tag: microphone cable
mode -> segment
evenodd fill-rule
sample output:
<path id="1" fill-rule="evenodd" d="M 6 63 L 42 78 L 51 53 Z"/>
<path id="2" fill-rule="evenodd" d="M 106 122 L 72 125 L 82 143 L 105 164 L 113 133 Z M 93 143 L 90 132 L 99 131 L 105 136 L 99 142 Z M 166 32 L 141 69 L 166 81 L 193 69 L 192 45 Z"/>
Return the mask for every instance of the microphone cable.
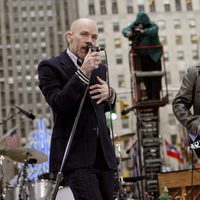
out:
<path id="1" fill-rule="evenodd" d="M 192 138 L 190 138 L 189 142 L 190 146 L 189 148 L 191 152 L 191 163 L 192 167 L 191 172 L 191 200 L 195 199 L 194 198 L 196 199 L 196 196 L 194 196 L 195 189 L 194 180 L 194 172 L 200 173 L 198 169 L 196 167 L 195 169 L 194 163 L 195 161 L 194 156 L 198 157 L 199 159 L 199 157 L 195 151 L 195 148 L 192 148 L 192 144 L 196 143 L 190 139 Z"/>
<path id="2" fill-rule="evenodd" d="M 194 149 L 193 151 L 190 147 L 192 153 L 191 160 L 192 165 L 191 178 L 191 200 L 193 200 L 194 192 L 194 185 L 193 181 L 194 177 L 194 169 L 195 171 L 194 167 L 195 169 L 194 164 Z"/>
<path id="3" fill-rule="evenodd" d="M 105 57 L 106 73 L 106 81 L 108 85 L 109 91 L 109 98 L 108 105 L 109 103 L 109 108 L 110 114 L 109 112 L 110 124 L 110 135 L 112 140 L 112 144 L 114 151 L 115 157 L 118 166 L 121 163 L 117 160 L 115 144 L 114 143 L 114 136 L 113 125 L 112 114 L 111 97 L 110 85 L 109 72 L 108 61 L 107 57 L 107 53 L 105 49 L 104 48 Z M 118 196 L 120 200 L 121 199 L 123 195 L 122 187 L 121 182 L 123 181 L 122 178 L 124 177 L 120 177 L 120 174 L 121 170 L 120 173 L 117 165 L 116 169 L 114 169 L 114 177 L 113 182 L 114 180 L 114 188 L 116 184 L 118 189 L 117 190 L 117 198 Z M 113 194 L 115 197 L 115 189 L 114 190 L 114 194 Z M 116 97 L 117 99 L 117 96 Z"/>
<path id="4" fill-rule="evenodd" d="M 110 83 L 109 75 L 109 71 L 108 68 L 109 70 L 108 64 L 107 53 L 105 49 L 102 51 L 104 51 L 105 57 L 106 73 L 106 81 L 108 85 L 109 91 L 108 90 L 109 94 L 109 100 L 108 102 L 110 114 L 109 113 L 110 121 L 110 129 L 111 129 L 110 131 L 112 140 L 112 144 L 115 152 L 116 153 L 115 147 L 114 144 L 114 137 L 113 124 L 112 117 L 112 113 L 111 100 L 110 102 L 111 98 Z"/>

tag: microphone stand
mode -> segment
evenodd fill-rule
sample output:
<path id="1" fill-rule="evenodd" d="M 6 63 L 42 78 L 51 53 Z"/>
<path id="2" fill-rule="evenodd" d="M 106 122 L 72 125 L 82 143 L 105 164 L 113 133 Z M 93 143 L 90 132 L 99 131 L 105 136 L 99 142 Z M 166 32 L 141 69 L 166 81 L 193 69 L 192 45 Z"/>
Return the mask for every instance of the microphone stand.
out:
<path id="1" fill-rule="evenodd" d="M 83 106 L 84 100 L 85 102 L 86 95 L 89 89 L 89 85 L 88 85 L 85 91 L 84 95 L 81 100 L 79 108 L 74 122 L 70 135 L 65 151 L 62 162 L 61 166 L 56 178 L 56 182 L 53 192 L 51 200 L 55 200 L 58 192 L 60 182 L 62 181 L 63 177 L 63 173 L 62 173 L 64 165 L 66 161 L 69 154 L 69 150 L 70 150 L 73 139 L 77 126 Z"/>
<path id="2" fill-rule="evenodd" d="M 0 125 L 4 125 L 6 123 L 10 120 L 14 118 L 16 116 L 20 114 L 20 111 L 19 111 L 15 113 L 9 117 L 7 119 L 0 122 Z"/>

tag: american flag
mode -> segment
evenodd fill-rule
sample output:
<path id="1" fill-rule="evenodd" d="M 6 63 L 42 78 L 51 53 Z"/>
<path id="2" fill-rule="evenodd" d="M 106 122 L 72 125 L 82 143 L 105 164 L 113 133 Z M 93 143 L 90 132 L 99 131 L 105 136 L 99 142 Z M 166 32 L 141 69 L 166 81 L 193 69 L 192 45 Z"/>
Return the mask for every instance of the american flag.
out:
<path id="1" fill-rule="evenodd" d="M 3 140 L 4 140 L 4 142 L 5 146 L 9 148 L 13 148 L 20 147 L 21 145 L 20 139 L 17 131 L 17 128 L 13 128 L 15 129 L 10 130 L 5 136 Z"/>

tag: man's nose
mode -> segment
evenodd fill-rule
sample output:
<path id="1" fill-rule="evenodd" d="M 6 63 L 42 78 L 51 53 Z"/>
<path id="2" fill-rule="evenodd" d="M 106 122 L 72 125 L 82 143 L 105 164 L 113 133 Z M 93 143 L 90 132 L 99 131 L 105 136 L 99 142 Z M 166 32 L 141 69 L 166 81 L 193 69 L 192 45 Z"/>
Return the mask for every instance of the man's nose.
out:
<path id="1" fill-rule="evenodd" d="M 88 44 L 92 44 L 93 43 L 92 36 L 90 35 L 88 35 L 86 40 Z"/>

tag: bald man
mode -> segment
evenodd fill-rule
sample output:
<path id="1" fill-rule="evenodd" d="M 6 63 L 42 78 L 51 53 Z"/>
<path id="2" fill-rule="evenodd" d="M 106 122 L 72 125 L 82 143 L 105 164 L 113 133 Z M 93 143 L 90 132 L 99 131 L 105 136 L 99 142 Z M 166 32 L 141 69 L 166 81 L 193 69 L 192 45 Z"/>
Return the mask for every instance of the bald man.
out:
<path id="1" fill-rule="evenodd" d="M 106 122 L 105 112 L 114 107 L 116 96 L 114 90 L 107 85 L 106 78 L 106 66 L 100 62 L 100 57 L 98 52 L 91 50 L 96 44 L 98 37 L 98 29 L 95 21 L 87 18 L 82 18 L 73 22 L 70 30 L 65 34 L 68 47 L 62 54 L 56 57 L 40 62 L 38 69 L 39 79 L 39 86 L 53 112 L 53 118 L 54 122 L 50 152 L 50 172 L 55 174 L 60 171 L 61 164 L 68 140 L 81 102 L 86 91 L 86 95 L 81 112 L 67 159 L 63 168 L 64 184 L 70 186 L 76 200 L 113 200 L 113 179 L 114 175 L 113 171 L 116 167 L 116 160 L 114 152 Z"/>

